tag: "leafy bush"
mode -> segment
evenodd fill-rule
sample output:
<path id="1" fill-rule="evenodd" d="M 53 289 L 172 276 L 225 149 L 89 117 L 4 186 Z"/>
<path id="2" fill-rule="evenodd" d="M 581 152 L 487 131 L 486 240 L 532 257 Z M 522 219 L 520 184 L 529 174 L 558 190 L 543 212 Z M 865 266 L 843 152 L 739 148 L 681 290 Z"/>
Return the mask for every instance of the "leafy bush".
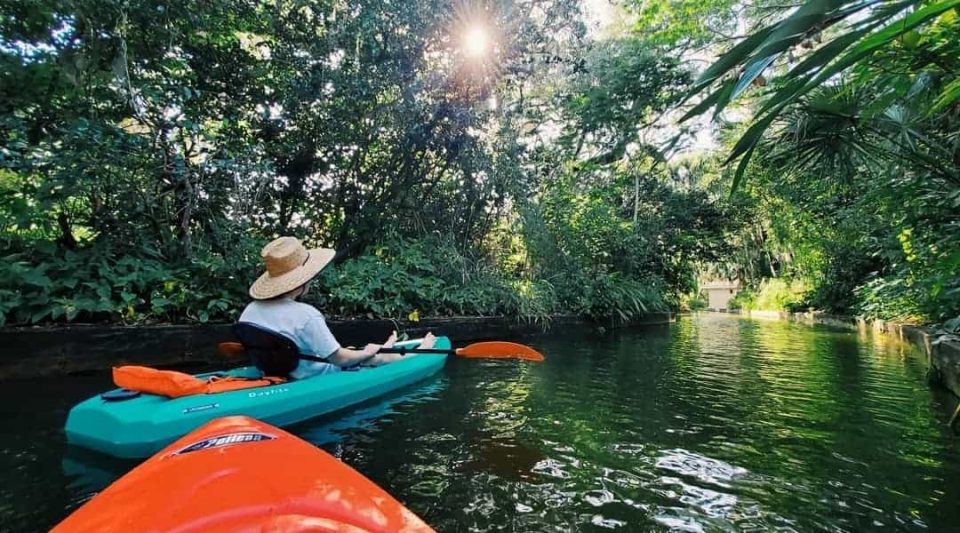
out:
<path id="1" fill-rule="evenodd" d="M 581 277 L 579 289 L 567 295 L 570 307 L 575 313 L 598 321 L 608 319 L 625 322 L 642 316 L 648 313 L 668 310 L 669 306 L 663 298 L 663 291 L 658 282 L 643 282 L 630 278 L 617 272 Z"/>
<path id="2" fill-rule="evenodd" d="M 894 319 L 912 322 L 922 321 L 922 317 L 917 315 L 917 302 L 920 296 L 918 288 L 910 284 L 908 280 L 900 277 L 876 277 L 855 290 L 859 301 L 856 310 L 867 319 Z"/>
<path id="3" fill-rule="evenodd" d="M 756 309 L 755 305 L 756 299 L 756 291 L 751 288 L 742 288 L 728 303 L 728 308 L 731 310 L 751 310 Z"/>
<path id="4" fill-rule="evenodd" d="M 827 241 L 823 243 L 826 261 L 816 281 L 808 294 L 811 306 L 817 309 L 840 314 L 856 312 L 859 299 L 857 289 L 870 274 L 883 267 L 870 250 L 856 243 Z"/>
<path id="5" fill-rule="evenodd" d="M 390 243 L 369 248 L 364 255 L 328 269 L 319 277 L 320 293 L 313 296 L 313 300 L 327 312 L 336 316 L 360 316 L 402 318 L 415 310 L 426 316 L 485 316 L 501 314 L 515 314 L 518 309 L 514 288 L 485 261 L 480 258 L 466 256 L 451 243 L 435 236 L 419 239 L 394 239 Z"/>
<path id="6" fill-rule="evenodd" d="M 403 318 L 415 310 L 425 316 L 480 316 L 505 315 L 533 321 L 547 322 L 554 313 L 571 312 L 597 320 L 613 317 L 619 320 L 627 320 L 667 308 L 658 285 L 641 283 L 618 273 L 595 276 L 566 276 L 559 289 L 552 283 L 543 279 L 510 278 L 495 268 L 491 261 L 463 254 L 454 244 L 439 237 L 428 237 L 419 239 L 393 239 L 390 244 L 374 247 L 362 256 L 327 270 L 320 278 L 321 291 L 312 297 L 314 302 L 332 315 Z"/>
<path id="7" fill-rule="evenodd" d="M 597 320 L 609 318 L 628 320 L 649 312 L 667 309 L 659 283 L 633 280 L 620 273 L 596 275 L 566 275 L 559 288 L 549 281 L 505 274 L 489 258 L 461 251 L 452 240 L 432 236 L 415 239 L 395 238 L 366 250 L 363 255 L 324 269 L 305 299 L 333 317 L 405 318 L 415 310 L 422 316 L 510 316 L 546 324 L 554 314 L 572 312 Z M 50 322 L 118 322 L 125 323 L 234 321 L 248 301 L 247 288 L 260 272 L 259 242 L 246 238 L 234 244 L 228 256 L 201 248 L 187 261 L 169 261 L 148 249 L 94 245 L 67 251 L 45 241 L 33 244 L 31 250 L 7 255 L 0 268 L 0 323 L 31 324 Z"/>
<path id="8" fill-rule="evenodd" d="M 786 280 L 779 278 L 770 278 L 762 281 L 756 289 L 749 288 L 742 290 L 732 298 L 729 304 L 730 309 L 774 311 L 789 311 L 793 312 L 802 310 L 808 307 L 806 295 L 810 287 L 809 283 L 804 280 Z"/>
<path id="9" fill-rule="evenodd" d="M 60 250 L 53 243 L 40 242 L 33 245 L 30 252 L 18 252 L 7 255 L 0 266 L 0 323 L 36 323 L 50 321 L 109 321 L 122 323 L 233 320 L 236 311 L 246 298 L 246 288 L 253 274 L 254 265 L 239 253 L 237 257 L 225 257 L 208 252 L 188 262 L 169 262 L 147 249 L 140 249 L 138 255 L 117 253 L 115 249 L 105 246 L 94 246 L 72 250 Z"/>
<path id="10" fill-rule="evenodd" d="M 707 309 L 709 303 L 704 294 L 700 293 L 690 294 L 682 296 L 679 308 L 684 311 L 698 311 Z"/>
<path id="11" fill-rule="evenodd" d="M 547 325 L 554 314 L 564 311 L 561 307 L 554 286 L 546 280 L 521 280 L 513 282 L 512 286 L 514 291 L 513 295 L 514 299 L 513 305 L 517 316 L 528 321 L 539 322 Z"/>

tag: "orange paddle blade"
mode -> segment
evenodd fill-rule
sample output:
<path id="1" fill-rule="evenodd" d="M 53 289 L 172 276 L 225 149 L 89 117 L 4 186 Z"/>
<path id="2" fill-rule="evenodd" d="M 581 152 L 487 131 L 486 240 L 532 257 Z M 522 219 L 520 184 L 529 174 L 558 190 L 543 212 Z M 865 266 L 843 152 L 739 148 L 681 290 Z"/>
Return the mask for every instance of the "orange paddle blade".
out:
<path id="1" fill-rule="evenodd" d="M 227 357 L 241 357 L 245 355 L 245 350 L 243 344 L 236 342 L 223 342 L 218 344 L 218 353 Z"/>
<path id="2" fill-rule="evenodd" d="M 545 359 L 543 355 L 532 348 L 528 346 L 510 342 L 494 341 L 471 344 L 465 347 L 456 350 L 456 354 L 461 357 L 472 358 L 518 359 L 537 362 L 541 362 Z"/>

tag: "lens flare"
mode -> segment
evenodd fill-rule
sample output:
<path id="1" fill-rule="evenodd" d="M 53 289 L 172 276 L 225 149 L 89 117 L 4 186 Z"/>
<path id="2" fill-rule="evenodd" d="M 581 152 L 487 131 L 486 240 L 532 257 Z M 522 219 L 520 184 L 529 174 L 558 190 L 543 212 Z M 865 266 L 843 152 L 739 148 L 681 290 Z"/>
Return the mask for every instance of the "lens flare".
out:
<path id="1" fill-rule="evenodd" d="M 473 58 L 479 58 L 484 56 L 489 48 L 490 42 L 488 33 L 483 27 L 472 27 L 467 30 L 462 39 L 462 50 L 465 56 Z"/>

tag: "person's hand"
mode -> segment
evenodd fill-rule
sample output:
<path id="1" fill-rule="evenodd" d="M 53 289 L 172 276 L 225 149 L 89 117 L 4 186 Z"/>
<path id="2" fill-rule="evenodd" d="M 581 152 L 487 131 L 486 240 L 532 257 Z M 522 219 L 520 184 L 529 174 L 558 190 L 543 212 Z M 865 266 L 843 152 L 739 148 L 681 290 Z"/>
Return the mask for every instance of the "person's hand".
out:
<path id="1" fill-rule="evenodd" d="M 382 345 L 378 344 L 371 343 L 366 345 L 362 351 L 363 354 L 367 356 L 372 356 L 377 354 L 382 347 Z"/>

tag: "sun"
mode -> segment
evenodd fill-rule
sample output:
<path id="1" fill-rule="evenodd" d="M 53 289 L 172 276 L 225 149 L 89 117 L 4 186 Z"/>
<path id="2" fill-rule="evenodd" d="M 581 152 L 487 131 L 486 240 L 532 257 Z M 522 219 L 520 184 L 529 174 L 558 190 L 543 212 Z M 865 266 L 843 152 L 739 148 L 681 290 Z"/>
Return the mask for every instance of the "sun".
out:
<path id="1" fill-rule="evenodd" d="M 514 23 L 508 13 L 503 13 L 492 7 L 492 0 L 454 0 L 455 4 L 439 41 L 451 56 L 453 69 L 453 81 L 463 90 L 463 94 L 481 100 L 488 101 L 492 94 L 493 89 L 503 72 L 504 63 L 512 51 L 512 45 L 510 36 L 514 34 Z"/>
<path id="2" fill-rule="evenodd" d="M 475 26 L 467 29 L 462 38 L 461 43 L 462 50 L 465 56 L 472 58 L 481 58 L 486 54 L 490 46 L 490 38 L 486 29 L 480 26 Z"/>

